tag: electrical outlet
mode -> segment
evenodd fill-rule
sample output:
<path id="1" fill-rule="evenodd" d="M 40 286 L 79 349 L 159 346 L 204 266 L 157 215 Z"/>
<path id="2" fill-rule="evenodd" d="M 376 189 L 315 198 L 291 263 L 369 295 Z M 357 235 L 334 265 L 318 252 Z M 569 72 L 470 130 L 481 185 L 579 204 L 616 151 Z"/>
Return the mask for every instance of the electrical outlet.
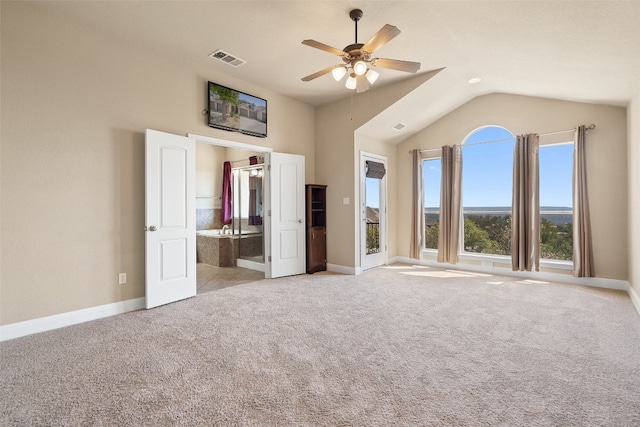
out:
<path id="1" fill-rule="evenodd" d="M 119 273 L 119 285 L 126 284 L 127 280 L 126 273 Z"/>

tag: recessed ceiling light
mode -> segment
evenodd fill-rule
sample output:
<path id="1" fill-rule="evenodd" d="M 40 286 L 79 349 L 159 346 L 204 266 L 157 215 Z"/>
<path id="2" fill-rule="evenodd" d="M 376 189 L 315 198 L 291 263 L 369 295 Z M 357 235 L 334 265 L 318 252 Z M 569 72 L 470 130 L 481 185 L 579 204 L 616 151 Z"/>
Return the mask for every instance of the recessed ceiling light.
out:
<path id="1" fill-rule="evenodd" d="M 468 80 L 468 83 L 473 84 L 478 83 L 483 80 L 482 79 L 478 77 L 474 77 L 476 78 L 472 78 Z"/>

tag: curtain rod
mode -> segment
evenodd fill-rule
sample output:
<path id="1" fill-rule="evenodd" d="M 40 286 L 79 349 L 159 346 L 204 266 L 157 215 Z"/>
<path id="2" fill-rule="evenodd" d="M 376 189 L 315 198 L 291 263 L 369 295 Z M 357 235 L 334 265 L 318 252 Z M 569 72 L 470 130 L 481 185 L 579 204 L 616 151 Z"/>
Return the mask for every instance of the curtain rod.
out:
<path id="1" fill-rule="evenodd" d="M 480 145 L 483 144 L 499 142 L 509 141 L 514 139 L 514 137 L 509 137 L 511 138 L 506 138 L 494 140 L 481 141 L 468 144 L 462 144 L 463 147 L 468 146 Z M 576 131 L 576 128 L 557 131 L 538 134 L 538 136 L 547 136 Z M 420 153 L 425 152 L 440 151 L 441 147 L 439 148 L 427 149 L 419 150 Z M 596 129 L 596 124 L 591 124 L 585 127 L 586 132 Z M 410 155 L 413 151 L 408 151 Z"/>

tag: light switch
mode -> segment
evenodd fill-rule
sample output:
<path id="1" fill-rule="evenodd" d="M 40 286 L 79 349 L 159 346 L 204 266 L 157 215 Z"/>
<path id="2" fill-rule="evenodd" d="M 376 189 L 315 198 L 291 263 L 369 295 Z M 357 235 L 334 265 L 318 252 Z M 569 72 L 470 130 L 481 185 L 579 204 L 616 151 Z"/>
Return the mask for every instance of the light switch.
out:
<path id="1" fill-rule="evenodd" d="M 343 200 L 343 204 L 345 205 L 349 205 L 349 199 L 348 197 L 344 197 Z"/>

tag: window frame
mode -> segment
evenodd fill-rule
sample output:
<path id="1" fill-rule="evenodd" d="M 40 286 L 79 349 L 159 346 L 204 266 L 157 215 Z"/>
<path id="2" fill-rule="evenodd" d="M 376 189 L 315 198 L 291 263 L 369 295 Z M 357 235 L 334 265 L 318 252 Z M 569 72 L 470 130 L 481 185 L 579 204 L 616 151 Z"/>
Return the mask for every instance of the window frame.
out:
<path id="1" fill-rule="evenodd" d="M 465 246 L 464 209 L 464 200 L 462 192 L 461 199 L 459 230 L 459 242 L 458 259 L 476 261 L 480 260 L 483 264 L 487 261 L 493 263 L 507 263 L 511 264 L 511 255 L 494 254 L 477 252 L 468 252 L 464 250 Z M 516 135 L 507 128 L 503 126 L 490 124 L 478 127 L 467 134 L 461 145 L 463 148 L 462 156 L 463 162 L 463 167 L 461 185 L 461 192 L 463 191 L 464 183 L 464 147 L 468 140 L 479 131 L 489 128 L 498 128 L 507 132 L 512 136 L 509 138 L 504 138 L 504 142 L 513 139 L 515 145 Z M 501 140 L 497 140 L 492 142 L 469 143 L 469 146 L 495 143 Z M 511 163 L 511 177 L 513 174 L 513 157 Z"/>
<path id="2" fill-rule="evenodd" d="M 511 265 L 511 255 L 486 254 L 464 251 L 464 208 L 461 207 L 460 216 L 460 237 L 458 256 L 459 260 L 465 262 L 479 262 L 483 267 L 488 266 L 492 267 L 495 264 L 502 264 Z M 564 260 L 540 258 L 540 267 L 549 269 L 560 270 L 573 270 L 574 264 L 573 260 Z M 574 144 L 574 140 L 562 140 L 558 141 L 540 142 L 540 147 Z M 515 140 L 516 136 L 510 130 L 502 126 L 494 125 L 487 125 L 476 128 L 472 131 L 464 138 L 463 143 L 479 130 L 489 127 L 498 127 L 510 132 Z M 433 149 L 434 154 L 422 154 L 423 169 L 426 161 L 432 160 L 441 159 L 440 153 Z M 423 246 L 421 254 L 433 256 L 437 254 L 438 249 L 427 248 Z M 426 241 L 426 226 L 423 232 L 423 241 Z M 423 202 L 423 216 L 425 207 Z"/>
<path id="3" fill-rule="evenodd" d="M 547 258 L 540 257 L 540 267 L 552 268 L 557 269 L 563 269 L 572 270 L 574 265 L 574 260 L 563 260 Z M 564 140 L 560 141 L 551 141 L 546 143 L 542 142 L 539 143 L 539 148 L 556 146 L 565 145 L 571 145 L 573 146 L 575 142 L 572 140 Z M 574 208 L 573 205 L 571 207 L 573 216 L 573 210 Z"/>

